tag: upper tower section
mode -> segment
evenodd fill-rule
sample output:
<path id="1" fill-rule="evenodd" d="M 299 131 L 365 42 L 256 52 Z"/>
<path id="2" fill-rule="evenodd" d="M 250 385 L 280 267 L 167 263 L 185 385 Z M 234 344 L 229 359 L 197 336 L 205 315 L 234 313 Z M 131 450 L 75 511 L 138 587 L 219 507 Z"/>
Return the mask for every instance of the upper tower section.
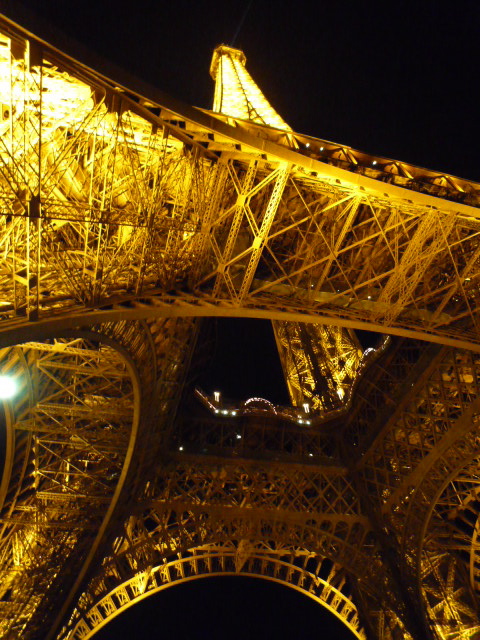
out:
<path id="1" fill-rule="evenodd" d="M 215 83 L 215 89 L 213 111 L 237 118 L 269 126 L 286 131 L 292 131 L 291 127 L 286 123 L 272 107 L 246 69 L 246 57 L 242 51 L 225 45 L 220 45 L 214 51 L 210 69 L 210 73 Z"/>

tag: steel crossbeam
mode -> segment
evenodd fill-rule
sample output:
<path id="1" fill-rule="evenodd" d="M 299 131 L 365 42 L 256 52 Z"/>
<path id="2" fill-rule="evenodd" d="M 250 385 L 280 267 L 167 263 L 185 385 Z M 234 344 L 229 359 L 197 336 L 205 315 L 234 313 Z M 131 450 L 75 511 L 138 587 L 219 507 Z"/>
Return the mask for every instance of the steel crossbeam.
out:
<path id="1" fill-rule="evenodd" d="M 2 64 L 7 65 L 12 83 L 3 85 L 5 105 L 10 102 L 1 157 L 4 265 L 1 289 L 4 331 L 15 331 L 22 318 L 58 321 L 60 315 L 121 303 L 140 304 L 142 298 L 176 290 L 175 300 L 183 307 L 185 285 L 225 315 L 231 302 L 247 311 L 267 305 L 278 314 L 296 311 L 358 326 L 405 331 L 442 342 L 454 339 L 479 345 L 476 314 L 478 211 L 468 206 L 402 189 L 389 193 L 390 185 L 371 179 L 367 190 L 357 176 L 320 162 L 314 171 L 311 158 L 281 146 L 260 154 L 255 136 L 246 145 L 240 138 L 241 153 L 230 147 L 219 158 L 195 140 L 228 137 L 220 120 L 210 119 L 207 127 L 200 112 L 175 119 L 155 115 L 146 100 L 120 89 L 115 92 L 106 80 L 84 70 L 75 78 L 71 62 L 44 46 L 43 59 L 26 48 L 7 48 Z M 249 186 L 237 191 L 245 176 Z M 217 172 L 219 162 L 230 170 Z"/>

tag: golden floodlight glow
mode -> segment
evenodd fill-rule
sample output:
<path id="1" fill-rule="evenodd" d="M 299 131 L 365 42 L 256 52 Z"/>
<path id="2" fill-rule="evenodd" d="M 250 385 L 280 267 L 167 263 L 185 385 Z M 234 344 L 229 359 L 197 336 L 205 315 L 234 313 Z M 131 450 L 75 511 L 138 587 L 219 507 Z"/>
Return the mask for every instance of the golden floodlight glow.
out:
<path id="1" fill-rule="evenodd" d="M 16 393 L 18 389 L 18 385 L 13 377 L 5 375 L 0 375 L 0 399 L 4 400 L 12 398 Z"/>
<path id="2" fill-rule="evenodd" d="M 215 82 L 214 111 L 237 118 L 269 126 L 291 132 L 291 127 L 286 123 L 270 104 L 246 69 L 246 57 L 242 51 L 224 45 L 215 48 L 210 69 L 210 73 Z"/>

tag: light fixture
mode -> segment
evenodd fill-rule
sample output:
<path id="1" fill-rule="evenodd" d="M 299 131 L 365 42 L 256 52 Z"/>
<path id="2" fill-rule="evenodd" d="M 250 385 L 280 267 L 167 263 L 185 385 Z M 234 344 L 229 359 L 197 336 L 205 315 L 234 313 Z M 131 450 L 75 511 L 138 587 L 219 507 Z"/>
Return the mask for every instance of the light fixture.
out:
<path id="1" fill-rule="evenodd" d="M 372 163 L 372 165 L 376 165 L 377 163 L 377 162 L 375 159 Z"/>
<path id="2" fill-rule="evenodd" d="M 217 404 L 220 400 L 220 392 L 218 391 L 214 391 L 213 396 L 214 394 L 214 400 Z"/>
<path id="3" fill-rule="evenodd" d="M 310 147 L 310 143 L 308 141 L 305 146 L 307 147 L 305 148 L 309 148 Z"/>
<path id="4" fill-rule="evenodd" d="M 324 152 L 324 147 L 323 146 L 321 147 L 320 148 L 321 153 L 323 150 Z"/>
<path id="5" fill-rule="evenodd" d="M 0 399 L 8 399 L 13 397 L 16 393 L 18 389 L 18 385 L 13 377 L 6 375 L 0 375 Z"/>

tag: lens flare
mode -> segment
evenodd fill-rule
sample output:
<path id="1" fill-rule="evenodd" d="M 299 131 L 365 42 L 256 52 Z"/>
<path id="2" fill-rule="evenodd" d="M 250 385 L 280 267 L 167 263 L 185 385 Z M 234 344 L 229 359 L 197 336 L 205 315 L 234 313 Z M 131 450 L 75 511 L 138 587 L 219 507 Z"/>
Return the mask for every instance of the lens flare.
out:
<path id="1" fill-rule="evenodd" d="M 15 380 L 10 376 L 4 375 L 0 375 L 0 399 L 8 399 L 14 396 L 17 391 L 17 384 Z"/>

